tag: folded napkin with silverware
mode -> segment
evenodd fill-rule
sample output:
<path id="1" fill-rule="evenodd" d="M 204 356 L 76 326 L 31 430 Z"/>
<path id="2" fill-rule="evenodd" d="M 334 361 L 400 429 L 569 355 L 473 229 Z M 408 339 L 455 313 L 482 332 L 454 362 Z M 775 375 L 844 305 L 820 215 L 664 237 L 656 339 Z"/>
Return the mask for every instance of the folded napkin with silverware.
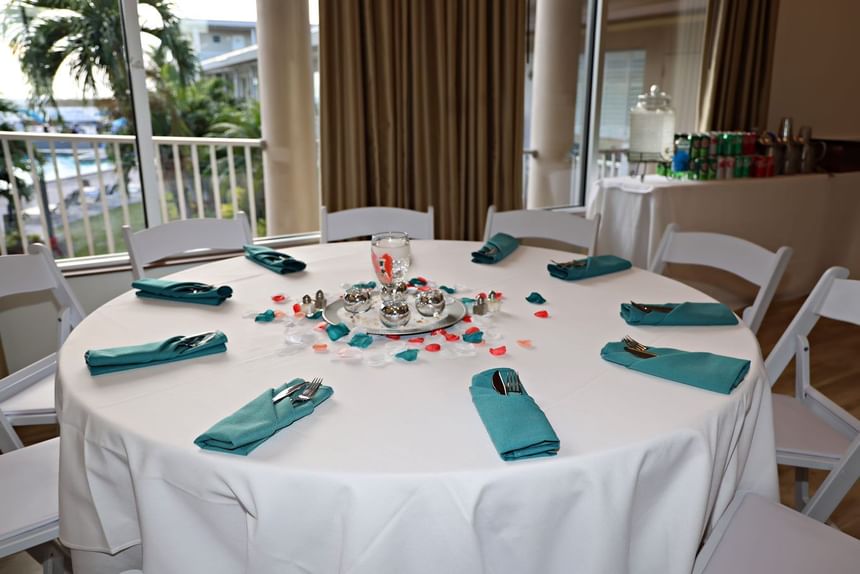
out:
<path id="1" fill-rule="evenodd" d="M 612 255 L 599 255 L 562 263 L 554 262 L 547 265 L 547 269 L 552 276 L 569 281 L 573 281 L 612 273 L 628 269 L 632 267 L 631 261 Z"/>
<path id="2" fill-rule="evenodd" d="M 194 440 L 195 444 L 203 449 L 241 455 L 246 455 L 280 430 L 290 425 L 294 422 L 314 412 L 315 408 L 333 394 L 333 389 L 315 381 L 310 383 L 301 379 L 294 379 L 290 382 L 273 389 L 268 389 L 234 413 L 217 422 L 209 429 Z"/>
<path id="3" fill-rule="evenodd" d="M 90 350 L 85 353 L 85 360 L 91 374 L 96 375 L 167 363 L 225 352 L 227 339 L 226 335 L 218 331 L 191 336 L 175 336 L 162 341 L 130 346 Z"/>
<path id="4" fill-rule="evenodd" d="M 601 349 L 601 357 L 606 360 L 643 373 L 708 390 L 725 394 L 729 394 L 745 378 L 750 366 L 750 361 L 706 352 L 691 352 L 670 348 L 634 346 L 624 342 L 609 342 Z"/>
<path id="5" fill-rule="evenodd" d="M 470 392 L 473 402 L 494 446 L 503 460 L 507 461 L 544 456 L 551 456 L 557 454 L 560 444 L 559 439 L 543 412 L 518 381 L 513 386 L 506 383 L 515 372 L 511 369 L 504 368 L 498 369 L 494 368 L 475 374 L 472 378 Z"/>
<path id="6" fill-rule="evenodd" d="M 248 245 L 244 245 L 245 257 L 279 274 L 286 274 L 301 271 L 306 268 L 306 263 L 299 260 L 295 259 L 289 255 L 260 246 Z"/>
<path id="7" fill-rule="evenodd" d="M 138 289 L 136 296 L 143 298 L 150 298 L 210 305 L 219 305 L 232 296 L 233 290 L 228 286 L 217 287 L 203 283 L 182 281 L 172 281 L 164 279 L 157 279 L 145 278 L 132 281 L 132 287 Z"/>
<path id="8" fill-rule="evenodd" d="M 505 258 L 518 248 L 519 244 L 519 240 L 505 233 L 495 233 L 478 251 L 472 252 L 472 262 L 486 264 L 493 264 L 499 262 Z"/>
<path id="9" fill-rule="evenodd" d="M 738 324 L 738 320 L 730 308 L 720 303 L 703 303 L 687 302 L 683 303 L 645 304 L 632 302 L 622 303 L 620 315 L 630 325 L 669 326 L 705 326 L 734 325 Z"/>

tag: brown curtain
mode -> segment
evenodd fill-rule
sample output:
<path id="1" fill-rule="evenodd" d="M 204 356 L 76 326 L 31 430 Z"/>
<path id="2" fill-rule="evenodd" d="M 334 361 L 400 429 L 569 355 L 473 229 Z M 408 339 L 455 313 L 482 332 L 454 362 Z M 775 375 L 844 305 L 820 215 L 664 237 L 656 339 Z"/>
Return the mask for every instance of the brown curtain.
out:
<path id="1" fill-rule="evenodd" d="M 703 69 L 703 84 L 700 121 L 700 130 L 766 129 L 768 105 L 779 0 L 711 0 L 709 5 Z"/>
<path id="2" fill-rule="evenodd" d="M 521 208 L 526 0 L 320 0 L 321 146 L 322 199 L 330 211 L 367 206 L 390 206 L 424 210 L 432 204 L 436 212 L 436 237 L 450 239 L 481 239 L 486 209 L 491 203 L 501 210 Z"/>

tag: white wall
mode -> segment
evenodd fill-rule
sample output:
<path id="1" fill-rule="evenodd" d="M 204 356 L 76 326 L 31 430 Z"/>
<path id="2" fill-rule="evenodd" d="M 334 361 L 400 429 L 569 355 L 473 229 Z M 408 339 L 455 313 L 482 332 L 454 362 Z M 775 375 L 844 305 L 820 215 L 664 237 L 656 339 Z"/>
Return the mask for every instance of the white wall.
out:
<path id="1" fill-rule="evenodd" d="M 860 139 L 860 66 L 857 62 L 858 46 L 857 30 L 860 25 L 860 0 L 780 0 L 768 118 L 768 127 L 773 130 L 777 129 L 780 117 L 793 116 L 795 129 L 802 125 L 812 126 L 814 136 L 838 139 Z"/>

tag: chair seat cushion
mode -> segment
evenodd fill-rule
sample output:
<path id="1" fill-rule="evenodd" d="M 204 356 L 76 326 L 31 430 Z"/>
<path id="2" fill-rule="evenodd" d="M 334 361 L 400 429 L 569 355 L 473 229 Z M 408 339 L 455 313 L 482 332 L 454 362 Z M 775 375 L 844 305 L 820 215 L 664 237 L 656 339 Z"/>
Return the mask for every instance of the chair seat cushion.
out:
<path id="1" fill-rule="evenodd" d="M 58 521 L 59 447 L 59 439 L 55 438 L 44 442 L 0 455 L 0 510 L 0 540 L 8 538 Z"/>
<path id="2" fill-rule="evenodd" d="M 22 390 L 4 401 L 0 402 L 0 409 L 15 423 L 15 417 L 30 415 L 43 415 L 55 413 L 54 375 L 52 374 Z"/>
<path id="3" fill-rule="evenodd" d="M 778 460 L 781 453 L 788 454 L 813 456 L 821 458 L 826 463 L 827 459 L 831 459 L 830 467 L 838 461 L 845 453 L 850 443 L 849 439 L 838 432 L 815 414 L 798 399 L 792 396 L 774 393 L 773 400 L 775 439 Z"/>
<path id="4" fill-rule="evenodd" d="M 788 508 L 752 494 L 745 494 L 733 514 L 724 516 L 722 520 L 728 519 L 725 530 L 718 527 L 713 536 L 719 538 L 713 541 L 709 540 L 699 559 L 707 561 L 705 565 L 698 564 L 695 571 L 704 574 L 772 573 L 785 574 L 845 574 L 858 571 L 860 563 L 860 541 Z M 708 556 L 710 548 L 714 552 Z"/>

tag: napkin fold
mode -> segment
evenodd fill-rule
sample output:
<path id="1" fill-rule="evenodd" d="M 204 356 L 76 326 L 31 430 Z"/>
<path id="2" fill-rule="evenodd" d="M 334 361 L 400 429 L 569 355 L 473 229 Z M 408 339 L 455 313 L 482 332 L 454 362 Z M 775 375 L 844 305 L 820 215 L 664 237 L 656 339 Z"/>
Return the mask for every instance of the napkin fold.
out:
<path id="1" fill-rule="evenodd" d="M 185 347 L 181 344 L 187 337 L 181 335 L 172 337 L 165 340 L 138 345 L 91 350 L 85 352 L 85 360 L 91 374 L 96 375 L 167 363 L 225 352 L 227 339 L 226 335 L 220 331 L 216 331 L 213 337 L 204 343 L 190 348 Z"/>
<path id="2" fill-rule="evenodd" d="M 499 262 L 505 258 L 518 248 L 519 242 L 516 238 L 504 233 L 495 233 L 478 251 L 472 252 L 472 262 L 486 264 L 493 264 Z"/>
<path id="3" fill-rule="evenodd" d="M 245 257 L 277 273 L 284 274 L 301 271 L 306 268 L 306 264 L 286 254 L 275 251 L 261 246 L 244 245 Z"/>
<path id="4" fill-rule="evenodd" d="M 622 303 L 620 315 L 630 325 L 699 326 L 737 325 L 738 320 L 732 311 L 726 306 L 720 303 L 700 303 L 686 302 L 681 304 L 669 303 L 662 303 L 655 306 L 672 307 L 670 312 L 657 311 L 645 312 L 629 303 Z M 644 304 L 647 308 L 650 304 Z"/>
<path id="5" fill-rule="evenodd" d="M 601 255 L 586 258 L 581 260 L 586 264 L 582 266 L 561 266 L 551 263 L 547 265 L 547 269 L 552 276 L 569 281 L 573 281 L 608 274 L 628 269 L 632 266 L 631 262 L 622 258 L 611 255 Z"/>
<path id="6" fill-rule="evenodd" d="M 559 439 L 542 410 L 527 393 L 502 395 L 496 392 L 492 383 L 492 375 L 498 370 L 503 376 L 512 369 L 505 368 L 484 370 L 474 375 L 469 389 L 473 402 L 494 446 L 502 459 L 507 461 L 544 456 L 551 456 L 557 454 L 560 444 Z"/>
<path id="7" fill-rule="evenodd" d="M 280 430 L 300 419 L 313 413 L 316 407 L 333 395 L 333 388 L 321 385 L 315 396 L 308 401 L 294 405 L 289 397 L 275 404 L 271 401 L 275 395 L 292 384 L 299 383 L 303 380 L 297 378 L 279 387 L 267 390 L 232 414 L 222 419 L 194 440 L 195 444 L 203 449 L 245 456 Z"/>
<path id="8" fill-rule="evenodd" d="M 144 278 L 132 281 L 132 287 L 138 289 L 135 294 L 139 297 L 212 305 L 219 305 L 232 296 L 233 291 L 231 287 L 227 286 L 216 287 L 199 282 L 173 281 L 162 279 Z"/>
<path id="9" fill-rule="evenodd" d="M 608 342 L 601 351 L 601 358 L 636 371 L 711 391 L 728 394 L 744 379 L 750 367 L 750 361 L 706 352 L 691 352 L 670 348 L 649 347 L 648 352 L 658 355 L 652 358 L 640 358 L 624 350 L 625 346 L 623 342 Z"/>

